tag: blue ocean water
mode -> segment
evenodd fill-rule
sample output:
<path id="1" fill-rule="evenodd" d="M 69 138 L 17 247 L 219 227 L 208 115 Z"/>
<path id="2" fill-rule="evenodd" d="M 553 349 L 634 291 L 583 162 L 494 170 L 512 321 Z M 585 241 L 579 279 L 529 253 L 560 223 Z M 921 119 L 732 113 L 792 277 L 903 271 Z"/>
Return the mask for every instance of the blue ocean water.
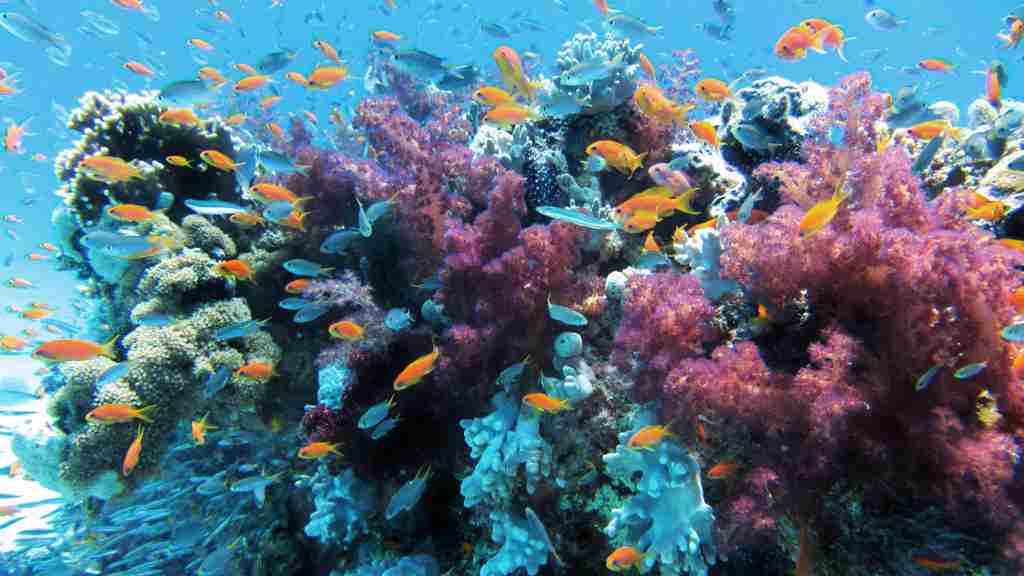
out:
<path id="1" fill-rule="evenodd" d="M 501 83 L 491 53 L 502 44 L 537 56 L 526 64 L 530 75 L 558 73 L 553 63 L 560 46 L 576 32 L 603 31 L 602 18 L 590 0 L 484 2 L 477 0 L 398 0 L 394 10 L 379 0 L 272 0 L 145 0 L 145 14 L 106 0 L 5 0 L 0 10 L 22 15 L 62 36 L 71 51 L 55 58 L 44 42 L 0 30 L 0 67 L 18 93 L 3 97 L 3 123 L 28 126 L 21 152 L 8 151 L 0 157 L 0 224 L 1 336 L 21 336 L 33 346 L 58 334 L 100 339 L 109 335 L 111 320 L 87 274 L 41 245 L 59 242 L 50 216 L 64 201 L 54 194 L 61 184 L 54 172 L 53 159 L 79 136 L 65 126 L 67 116 L 85 91 L 122 90 L 129 92 L 157 90 L 177 80 L 194 79 L 200 66 L 214 66 L 230 79 L 223 100 L 241 74 L 231 68 L 238 63 L 254 64 L 272 51 L 295 51 L 295 58 L 285 70 L 310 70 L 326 61 L 313 41 L 330 41 L 350 70 L 350 79 L 329 91 L 312 91 L 285 80 L 280 72 L 269 91 L 282 97 L 272 115 L 281 125 L 308 110 L 324 124 L 335 109 L 350 119 L 360 101 L 371 96 L 362 79 L 374 47 L 369 33 L 384 29 L 403 36 L 402 46 L 441 55 L 451 64 L 474 64 L 484 72 L 483 84 Z M 730 81 L 755 68 L 796 81 L 812 80 L 827 86 L 857 70 L 871 72 L 875 90 L 894 93 L 902 87 L 917 84 L 919 97 L 928 101 L 948 100 L 958 105 L 963 119 L 971 102 L 984 95 L 984 76 L 976 73 L 996 58 L 1005 62 L 1010 80 L 1005 93 L 1011 98 L 1022 80 L 1016 78 L 1024 52 L 1003 50 L 995 36 L 1018 2 L 993 0 L 972 5 L 952 1 L 896 0 L 885 2 L 810 0 L 734 0 L 620 0 L 611 7 L 663 28 L 657 35 L 643 39 L 644 51 L 656 65 L 671 63 L 671 51 L 692 49 L 700 61 L 700 76 Z M 771 52 L 775 42 L 789 27 L 814 16 L 840 25 L 848 38 L 845 63 L 831 50 L 794 62 L 781 61 Z M 268 465 L 299 446 L 292 436 L 257 440 L 240 435 L 236 445 L 263 444 L 245 449 L 267 461 L 230 460 L 225 464 L 256 475 L 278 470 Z M 32 394 L 42 385 L 42 364 L 28 358 L 31 349 L 0 357 L 0 370 L 10 391 Z M 43 413 L 46 399 L 4 402 L 10 413 L 0 414 L 0 469 L 13 464 L 9 433 L 32 412 Z M 30 563 L 0 569 L 0 574 L 112 574 L 106 559 L 49 564 L 35 572 Z M 19 496 L 0 503 L 15 507 L 56 496 L 31 482 L 0 477 L 0 494 Z M 1 541 L 11 544 L 19 532 L 48 529 L 46 516 L 60 505 L 48 502 L 24 514 L 25 522 L 4 524 Z M 76 331 L 49 331 L 46 324 L 18 316 L 34 302 L 56 307 L 52 319 L 72 325 Z M 196 467 L 168 468 L 165 491 L 193 489 Z M 884 8 L 904 23 L 895 29 L 882 31 L 865 21 L 866 12 Z M 734 17 L 727 38 L 714 38 L 703 27 L 723 23 L 714 5 L 729 5 Z M 123 574 L 184 574 L 195 558 Z M 238 545 L 256 546 L 234 538 L 204 545 L 199 561 Z M 951 73 L 924 72 L 917 65 L 923 58 L 941 58 L 956 65 Z M 230 505 L 203 511 L 211 527 L 232 516 Z M 330 561 L 306 562 L 293 573 L 323 574 Z M 146 78 L 123 67 L 130 60 L 147 65 L 155 74 Z M 0 552 L 24 560 L 27 545 L 0 547 Z M 197 38 L 213 44 L 213 51 L 198 50 L 187 42 Z M 265 564 L 273 561 L 270 555 L 258 565 L 246 573 L 274 573 Z M 61 543 L 66 549 L 88 545 L 77 535 Z M 333 481 L 307 476 L 299 488 Z M 532 530 L 511 520 L 505 523 L 538 540 Z M 243 573 L 222 563 L 209 573 Z M 436 574 L 431 568 L 410 567 L 407 574 Z M 8 282 L 24 279 L 33 287 L 8 287 Z M 217 470 L 206 468 L 201 477 L 216 478 Z M 191 534 L 178 540 L 200 547 Z M 329 140 L 320 133 L 313 142 L 326 146 Z M 372 567 L 359 574 L 389 573 Z M 230 435 L 225 435 L 227 450 L 235 449 Z M 154 531 L 154 542 L 169 536 Z M 336 490 L 358 492 L 358 485 Z M 35 550 L 41 564 L 46 554 Z"/>

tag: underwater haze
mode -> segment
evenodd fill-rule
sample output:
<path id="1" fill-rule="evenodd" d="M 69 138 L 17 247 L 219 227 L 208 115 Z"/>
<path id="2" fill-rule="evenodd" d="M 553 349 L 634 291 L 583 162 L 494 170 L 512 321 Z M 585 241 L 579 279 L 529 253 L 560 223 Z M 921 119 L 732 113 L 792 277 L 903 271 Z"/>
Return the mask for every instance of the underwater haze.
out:
<path id="1" fill-rule="evenodd" d="M 0 0 L 0 98 L 3 102 L 0 224 L 0 576 L 302 576 L 581 575 L 630 572 L 668 576 L 1022 574 L 1024 566 L 1024 102 L 1020 100 L 1024 4 L 997 1 L 825 0 L 464 0 Z"/>

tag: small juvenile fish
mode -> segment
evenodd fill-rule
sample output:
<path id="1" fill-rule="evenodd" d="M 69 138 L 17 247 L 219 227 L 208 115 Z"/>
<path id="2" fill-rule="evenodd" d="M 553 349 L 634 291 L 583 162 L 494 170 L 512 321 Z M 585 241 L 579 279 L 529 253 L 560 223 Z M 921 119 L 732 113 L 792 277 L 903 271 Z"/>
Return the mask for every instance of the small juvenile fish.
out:
<path id="1" fill-rule="evenodd" d="M 932 382 L 943 366 L 942 364 L 936 364 L 930 368 L 918 378 L 915 384 L 915 391 L 921 391 L 927 388 Z"/>
<path id="2" fill-rule="evenodd" d="M 971 378 L 982 372 L 987 366 L 987 362 L 979 362 L 975 363 L 969 364 L 958 369 L 954 372 L 954 377 L 958 379 L 963 380 Z"/>
<path id="3" fill-rule="evenodd" d="M 363 429 L 369 429 L 374 427 L 387 418 L 389 411 L 395 404 L 395 396 L 393 395 L 387 400 L 370 407 L 360 418 L 357 424 L 358 428 Z"/>
<path id="4" fill-rule="evenodd" d="M 551 318 L 566 325 L 578 327 L 583 327 L 588 325 L 588 320 L 584 315 L 569 308 L 551 303 L 549 295 L 548 304 L 548 313 Z"/>
<path id="5" fill-rule="evenodd" d="M 302 259 L 294 259 L 284 262 L 283 266 L 287 271 L 299 276 L 317 277 L 322 275 L 326 276 L 334 269 L 331 267 L 324 267 L 317 263 Z"/>

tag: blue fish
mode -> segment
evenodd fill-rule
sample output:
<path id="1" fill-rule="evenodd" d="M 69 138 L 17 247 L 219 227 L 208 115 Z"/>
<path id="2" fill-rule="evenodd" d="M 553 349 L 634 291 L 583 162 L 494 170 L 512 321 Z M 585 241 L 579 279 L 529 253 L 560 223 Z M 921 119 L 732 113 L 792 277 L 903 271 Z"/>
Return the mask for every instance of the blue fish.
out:
<path id="1" fill-rule="evenodd" d="M 918 378 L 915 385 L 915 391 L 921 391 L 927 388 L 932 382 L 943 367 L 940 363 L 933 366 Z"/>
<path id="2" fill-rule="evenodd" d="M 1000 336 L 1005 340 L 1012 342 L 1024 342 L 1024 323 L 1016 323 L 1005 327 L 1000 332 Z"/>
<path id="3" fill-rule="evenodd" d="M 229 381 L 233 372 L 230 367 L 222 367 L 208 377 L 204 387 L 204 395 L 205 399 L 213 398 Z"/>
<path id="4" fill-rule="evenodd" d="M 138 318 L 136 323 L 140 326 L 151 327 L 163 327 L 172 324 L 174 321 L 173 317 L 164 313 L 154 312 Z"/>
<path id="5" fill-rule="evenodd" d="M 281 300 L 278 304 L 279 307 L 286 310 L 299 310 L 310 305 L 310 301 L 300 297 L 291 297 Z"/>
<path id="6" fill-rule="evenodd" d="M 294 207 L 292 203 L 287 201 L 278 201 L 268 204 L 263 210 L 262 215 L 267 219 L 275 223 L 279 223 L 289 217 L 294 210 Z"/>
<path id="7" fill-rule="evenodd" d="M 259 151 L 256 155 L 257 162 L 265 169 L 271 172 L 282 174 L 300 173 L 304 175 L 308 172 L 309 166 L 302 166 L 294 164 L 287 156 L 272 150 Z"/>
<path id="8" fill-rule="evenodd" d="M 381 438 L 396 427 L 398 422 L 398 418 L 388 418 L 376 426 L 371 433 L 371 437 L 373 440 L 377 440 Z"/>
<path id="9" fill-rule="evenodd" d="M 293 318 L 294 323 L 306 323 L 314 321 L 324 315 L 331 307 L 331 305 L 327 303 L 312 303 L 305 307 L 298 310 L 298 311 Z"/>
<path id="10" fill-rule="evenodd" d="M 347 229 L 343 229 L 335 232 L 328 236 L 320 245 L 320 252 L 326 254 L 343 254 L 347 247 L 353 241 L 361 236 L 360 232 L 356 230 Z"/>
<path id="11" fill-rule="evenodd" d="M 372 428 L 384 420 L 388 416 L 390 408 L 394 406 L 395 395 L 393 395 L 387 400 L 370 407 L 360 418 L 357 424 L 358 428 L 365 430 Z"/>
<path id="12" fill-rule="evenodd" d="M 596 230 L 617 230 L 619 227 L 616 223 L 589 215 L 576 210 L 554 206 L 538 206 L 536 211 L 541 214 L 552 219 L 570 223 L 581 227 Z"/>
<path id="13" fill-rule="evenodd" d="M 186 207 L 195 212 L 202 215 L 215 216 L 228 215 L 245 212 L 246 208 L 231 202 L 216 200 L 207 200 L 187 199 L 184 203 Z"/>
<path id="14" fill-rule="evenodd" d="M 331 267 L 324 267 L 317 263 L 302 259 L 294 259 L 284 262 L 283 266 L 287 271 L 299 276 L 314 277 L 323 275 L 327 275 L 334 269 Z"/>
<path id="15" fill-rule="evenodd" d="M 388 520 L 392 519 L 404 510 L 411 510 L 418 502 L 421 498 L 425 490 L 426 483 L 430 476 L 430 469 L 429 467 L 424 471 L 418 472 L 415 477 L 406 483 L 393 495 L 386 508 L 385 515 Z"/>
<path id="16" fill-rule="evenodd" d="M 107 369 L 100 375 L 96 381 L 95 386 L 97 390 L 101 389 L 107 385 L 118 380 L 127 374 L 130 370 L 132 366 L 131 361 L 126 361 L 114 364 Z"/>
<path id="17" fill-rule="evenodd" d="M 252 335 L 260 331 L 260 328 L 266 324 L 268 320 L 259 321 L 255 320 L 248 320 L 233 324 L 218 330 L 214 333 L 214 339 L 221 342 Z"/>
<path id="18" fill-rule="evenodd" d="M 395 332 L 399 332 L 407 328 L 412 325 L 413 319 L 408 309 L 402 308 L 393 308 L 388 311 L 385 317 L 384 323 L 387 328 Z"/>
<path id="19" fill-rule="evenodd" d="M 362 236 L 369 238 L 372 234 L 372 222 L 369 220 L 361 202 L 357 196 L 356 200 L 358 208 L 358 228 Z"/>
<path id="20" fill-rule="evenodd" d="M 954 372 L 954 377 L 958 379 L 963 380 L 971 378 L 982 372 L 987 366 L 987 362 L 979 362 L 975 363 L 969 364 L 960 368 Z"/>
<path id="21" fill-rule="evenodd" d="M 579 312 L 563 306 L 552 304 L 549 296 L 548 303 L 548 312 L 550 317 L 555 320 L 569 326 L 582 327 L 587 326 L 588 322 L 587 318 Z"/>

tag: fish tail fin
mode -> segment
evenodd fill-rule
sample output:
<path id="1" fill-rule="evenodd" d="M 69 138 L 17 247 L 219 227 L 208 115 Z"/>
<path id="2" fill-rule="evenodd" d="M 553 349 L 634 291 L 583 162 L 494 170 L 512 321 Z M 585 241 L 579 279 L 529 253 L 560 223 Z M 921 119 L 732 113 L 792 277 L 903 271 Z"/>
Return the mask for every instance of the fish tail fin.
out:
<path id="1" fill-rule="evenodd" d="M 330 272 L 334 271 L 335 267 L 323 267 L 325 268 L 321 268 L 321 272 L 325 275 L 329 274 Z"/>
<path id="2" fill-rule="evenodd" d="M 294 203 L 292 204 L 293 208 L 300 208 L 304 204 L 315 199 L 313 196 L 303 196 L 305 197 L 300 197 L 296 199 Z"/>
<path id="3" fill-rule="evenodd" d="M 944 132 L 958 142 L 962 142 L 964 138 L 963 130 L 961 128 L 957 128 L 950 126 Z"/>
<path id="4" fill-rule="evenodd" d="M 836 53 L 843 62 L 849 62 L 845 56 L 844 52 L 845 44 L 852 40 L 856 40 L 856 37 L 850 37 L 846 38 L 836 46 Z"/>
<path id="5" fill-rule="evenodd" d="M 695 188 L 690 188 L 685 191 L 676 198 L 674 206 L 680 212 L 691 215 L 699 215 L 700 213 L 692 208 L 691 202 L 696 194 L 698 189 L 694 187 Z"/>
<path id="6" fill-rule="evenodd" d="M 100 355 L 105 356 L 117 362 L 117 355 L 116 348 L 117 342 L 120 336 L 116 334 L 112 338 L 102 345 L 101 345 L 99 353 Z"/>
<path id="7" fill-rule="evenodd" d="M 648 152 L 643 152 L 635 157 L 633 164 L 630 168 L 631 168 L 629 176 L 631 179 L 636 170 L 640 169 L 643 165 L 644 158 L 648 155 Z"/>
<path id="8" fill-rule="evenodd" d="M 149 414 L 151 412 L 159 405 L 151 404 L 137 410 L 136 417 L 141 420 L 147 423 L 152 423 L 153 421 Z"/>
<path id="9" fill-rule="evenodd" d="M 688 112 L 695 108 L 697 104 L 691 103 L 690 103 L 676 105 L 673 109 L 673 115 L 676 122 L 681 125 L 686 125 Z"/>
<path id="10" fill-rule="evenodd" d="M 831 31 L 830 25 L 822 28 L 811 36 L 810 49 L 818 53 L 824 54 L 826 51 L 824 47 L 824 42 L 826 38 Z"/>

